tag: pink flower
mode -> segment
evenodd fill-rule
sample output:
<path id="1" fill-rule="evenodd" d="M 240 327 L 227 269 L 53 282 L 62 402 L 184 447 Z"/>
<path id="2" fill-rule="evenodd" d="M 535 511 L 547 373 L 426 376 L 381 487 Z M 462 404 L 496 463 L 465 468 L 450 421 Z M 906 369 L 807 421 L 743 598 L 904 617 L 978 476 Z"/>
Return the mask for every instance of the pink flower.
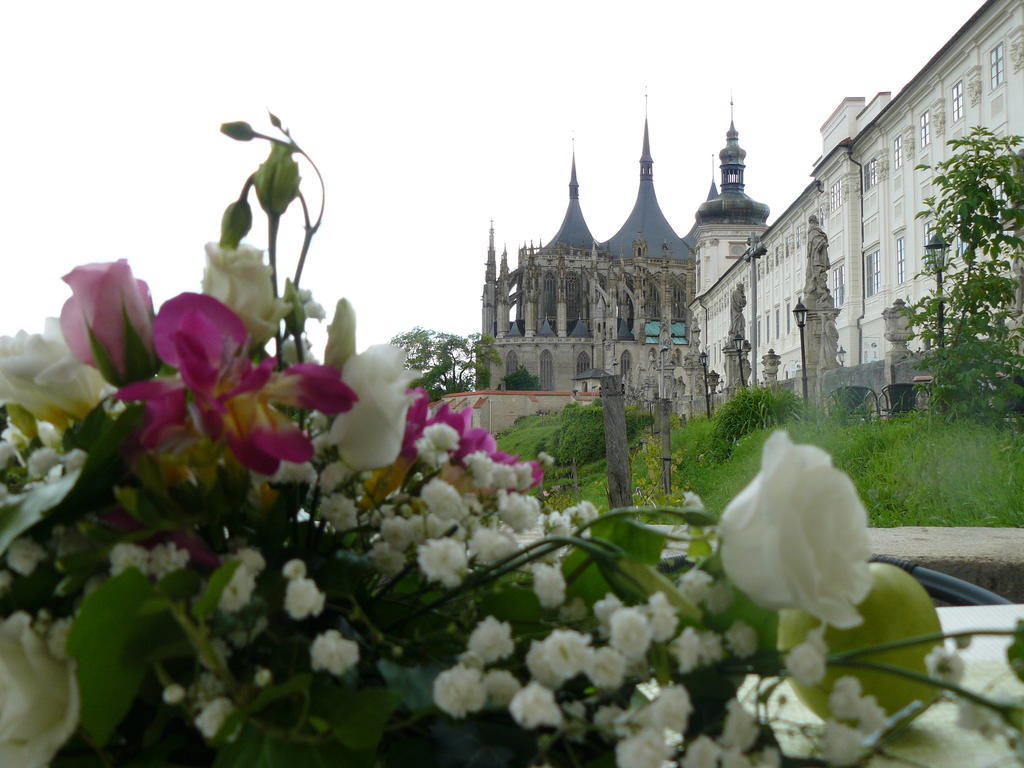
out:
<path id="1" fill-rule="evenodd" d="M 240 463 L 261 474 L 274 474 L 282 460 L 297 462 L 309 461 L 313 454 L 312 443 L 294 421 L 272 406 L 276 403 L 334 414 L 350 410 L 357 397 L 335 368 L 313 364 L 295 365 L 281 372 L 273 371 L 277 360 L 269 358 L 254 366 L 248 355 L 249 343 L 244 323 L 231 309 L 212 297 L 186 292 L 163 304 L 154 326 L 154 343 L 161 360 L 179 369 L 179 379 L 158 379 L 128 386 L 119 392 L 120 399 L 147 401 L 146 419 L 139 439 L 144 447 L 170 449 L 194 441 L 197 434 L 216 440 L 225 440 Z"/>
<path id="2" fill-rule="evenodd" d="M 111 383 L 120 384 L 149 378 L 156 371 L 157 363 L 153 349 L 153 307 L 147 283 L 134 278 L 127 261 L 123 259 L 110 263 L 96 263 L 77 267 L 62 278 L 72 289 L 73 295 L 64 305 L 60 318 L 61 330 L 73 356 L 81 362 L 96 367 Z"/>

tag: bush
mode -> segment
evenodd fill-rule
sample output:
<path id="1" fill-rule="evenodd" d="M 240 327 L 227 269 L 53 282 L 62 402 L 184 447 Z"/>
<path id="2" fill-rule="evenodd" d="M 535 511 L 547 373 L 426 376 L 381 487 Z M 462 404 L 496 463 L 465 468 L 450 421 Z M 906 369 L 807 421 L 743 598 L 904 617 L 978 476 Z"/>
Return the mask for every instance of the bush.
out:
<path id="1" fill-rule="evenodd" d="M 604 454 L 605 446 L 603 409 L 598 401 L 591 405 L 583 406 L 573 403 L 566 405 L 561 414 L 561 424 L 557 435 L 555 459 L 558 464 L 568 466 L 575 462 L 579 465 L 600 459 Z"/>
<path id="2" fill-rule="evenodd" d="M 772 388 L 756 387 L 742 389 L 726 403 L 719 407 L 712 420 L 714 424 L 714 434 L 716 438 L 730 445 L 746 435 L 758 430 L 776 426 L 784 423 L 801 412 L 802 406 L 801 400 L 791 391 Z"/>
<path id="3" fill-rule="evenodd" d="M 507 391 L 536 391 L 540 390 L 540 385 L 538 377 L 532 374 L 524 367 L 520 367 L 515 371 L 505 376 L 503 380 Z"/>

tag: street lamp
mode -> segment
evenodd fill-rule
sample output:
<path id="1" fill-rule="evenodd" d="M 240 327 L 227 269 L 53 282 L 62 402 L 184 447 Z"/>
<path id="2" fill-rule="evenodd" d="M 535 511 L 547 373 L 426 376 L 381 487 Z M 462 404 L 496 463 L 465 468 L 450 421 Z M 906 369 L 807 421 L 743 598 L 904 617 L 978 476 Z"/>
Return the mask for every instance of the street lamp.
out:
<path id="1" fill-rule="evenodd" d="M 744 337 L 738 333 L 732 339 L 734 351 L 736 352 L 736 361 L 740 387 L 745 387 L 746 385 L 744 378 L 742 352 L 743 354 Z"/>
<path id="2" fill-rule="evenodd" d="M 845 366 L 845 359 L 847 352 L 841 345 L 837 353 L 838 360 L 841 367 Z"/>
<path id="3" fill-rule="evenodd" d="M 808 399 L 807 384 L 805 344 L 805 331 L 806 320 L 808 309 L 803 305 L 802 301 L 798 301 L 797 305 L 794 307 L 793 312 L 800 334 L 801 362 L 802 390 L 804 401 Z"/>
<path id="4" fill-rule="evenodd" d="M 699 360 L 702 366 L 703 371 L 707 418 L 711 419 L 710 393 L 708 379 L 708 356 L 706 351 L 701 351 L 699 355 Z"/>
<path id="5" fill-rule="evenodd" d="M 937 319 L 938 345 L 941 349 L 944 345 L 944 301 L 942 293 L 943 272 L 946 266 L 946 253 L 947 245 L 937 230 L 925 246 L 930 258 L 932 266 L 935 271 L 936 277 L 938 304 Z"/>

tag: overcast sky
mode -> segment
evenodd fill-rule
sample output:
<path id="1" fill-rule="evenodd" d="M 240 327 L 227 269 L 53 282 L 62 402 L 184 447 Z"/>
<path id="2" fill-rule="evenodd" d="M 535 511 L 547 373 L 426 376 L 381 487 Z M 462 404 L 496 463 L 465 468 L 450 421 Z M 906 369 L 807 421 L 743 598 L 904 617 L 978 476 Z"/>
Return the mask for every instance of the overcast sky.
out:
<path id="1" fill-rule="evenodd" d="M 4 276 L 0 331 L 41 330 L 44 316 L 57 315 L 68 293 L 59 277 L 79 263 L 128 258 L 138 276 L 150 282 L 157 303 L 200 284 L 206 242 L 218 239 L 220 214 L 265 153 L 265 145 L 235 143 L 217 133 L 221 121 L 246 120 L 267 129 L 266 108 L 277 113 L 321 168 L 327 183 L 326 221 L 311 251 L 305 282 L 329 311 L 340 296 L 352 300 L 359 316 L 359 346 L 382 342 L 417 325 L 459 333 L 477 332 L 489 220 L 494 219 L 499 253 L 506 242 L 513 262 L 519 244 L 552 237 L 565 211 L 572 136 L 575 142 L 582 208 L 594 236 L 607 240 L 624 222 L 636 195 L 646 89 L 657 194 L 668 219 L 682 236 L 688 231 L 711 180 L 711 156 L 723 146 L 732 92 L 741 145 L 747 150 L 747 192 L 780 214 L 806 184 L 820 148 L 819 127 L 843 97 L 898 91 L 980 6 L 980 0 L 862 0 L 858 3 L 734 1 L 729 3 L 645 2 L 296 2 L 21 2 L 5 8 L 0 29 L 0 71 L 4 72 L 0 201 Z M 284 243 L 283 269 L 291 272 L 297 243 Z M 249 241 L 265 248 L 265 228 L 259 217 Z"/>

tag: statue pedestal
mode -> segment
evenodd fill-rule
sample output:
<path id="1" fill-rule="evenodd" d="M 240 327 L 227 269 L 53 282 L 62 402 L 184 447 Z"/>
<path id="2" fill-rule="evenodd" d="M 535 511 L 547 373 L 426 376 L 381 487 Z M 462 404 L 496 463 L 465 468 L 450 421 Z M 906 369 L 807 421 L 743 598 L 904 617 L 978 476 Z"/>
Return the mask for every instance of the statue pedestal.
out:
<path id="1" fill-rule="evenodd" d="M 835 321 L 840 309 L 829 306 L 817 308 L 808 308 L 805 332 L 805 350 L 807 366 L 808 397 L 813 400 L 821 399 L 822 391 L 823 375 L 826 371 L 840 367 L 836 357 L 838 346 L 838 334 Z"/>
<path id="2" fill-rule="evenodd" d="M 741 388 L 741 370 L 742 352 L 732 349 L 724 349 L 723 352 L 725 359 L 725 370 L 727 385 L 726 391 L 731 396 Z"/>

